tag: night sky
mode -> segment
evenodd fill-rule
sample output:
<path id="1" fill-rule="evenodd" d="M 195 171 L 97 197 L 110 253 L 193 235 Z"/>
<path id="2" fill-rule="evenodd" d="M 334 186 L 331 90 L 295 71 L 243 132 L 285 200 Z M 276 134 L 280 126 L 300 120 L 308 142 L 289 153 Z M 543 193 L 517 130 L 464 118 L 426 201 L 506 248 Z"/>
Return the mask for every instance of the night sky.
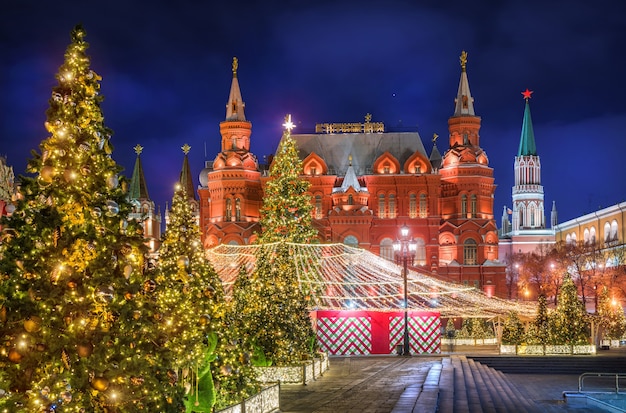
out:
<path id="1" fill-rule="evenodd" d="M 499 227 L 502 208 L 512 204 L 513 164 L 519 143 L 524 106 L 521 90 L 534 90 L 530 103 L 538 153 L 541 158 L 547 222 L 555 200 L 561 222 L 626 200 L 626 3 L 620 0 L 572 1 L 347 1 L 163 1 L 139 2 L 111 0 L 101 2 L 16 0 L 3 4 L 0 14 L 0 154 L 22 175 L 31 153 L 47 135 L 43 125 L 49 97 L 73 27 L 80 22 L 86 30 L 92 69 L 104 78 L 101 83 L 105 124 L 113 130 L 114 159 L 123 166 L 129 178 L 135 161 L 134 145 L 143 145 L 142 161 L 151 198 L 163 209 L 170 200 L 184 159 L 180 148 L 186 143 L 192 147 L 189 157 L 195 181 L 206 160 L 212 160 L 220 149 L 219 122 L 223 120 L 232 77 L 231 66 L 233 55 L 239 58 L 238 74 L 247 116 L 253 127 L 251 150 L 260 159 L 274 152 L 281 136 L 284 115 L 290 112 L 297 127 L 293 133 L 312 132 L 317 122 L 363 122 L 366 113 L 395 130 L 418 130 L 429 154 L 433 132 L 439 134 L 438 146 L 442 154 L 447 148 L 447 120 L 452 114 L 460 75 L 459 56 L 462 50 L 468 51 L 468 75 L 476 113 L 482 118 L 481 143 L 495 172 L 497 188 L 493 209 Z"/>

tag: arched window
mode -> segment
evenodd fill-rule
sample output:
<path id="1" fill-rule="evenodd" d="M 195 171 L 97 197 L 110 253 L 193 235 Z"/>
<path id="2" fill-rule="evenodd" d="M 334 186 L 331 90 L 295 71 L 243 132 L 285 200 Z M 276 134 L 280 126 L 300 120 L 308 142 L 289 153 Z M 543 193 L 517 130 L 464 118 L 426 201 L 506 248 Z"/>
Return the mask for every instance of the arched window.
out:
<path id="1" fill-rule="evenodd" d="M 380 246 L 380 257 L 381 257 L 390 261 L 394 261 L 394 259 L 393 240 L 389 238 L 385 238 L 381 241 Z"/>
<path id="2" fill-rule="evenodd" d="M 613 241 L 617 241 L 618 239 L 618 225 L 617 220 L 613 220 L 611 224 L 611 232 L 610 239 Z"/>
<path id="3" fill-rule="evenodd" d="M 572 243 L 572 239 L 570 234 L 567 234 L 566 236 L 566 240 L 565 240 L 567 245 L 571 244 Z"/>
<path id="4" fill-rule="evenodd" d="M 384 194 L 380 194 L 379 197 L 378 214 L 379 218 L 385 218 L 385 196 Z"/>
<path id="5" fill-rule="evenodd" d="M 596 242 L 596 232 L 595 227 L 591 227 L 590 232 L 590 238 L 589 240 L 591 244 L 595 244 Z"/>
<path id="6" fill-rule="evenodd" d="M 530 208 L 529 212 L 530 222 L 530 227 L 533 228 L 535 227 L 535 219 L 536 209 L 534 205 L 531 205 Z"/>
<path id="7" fill-rule="evenodd" d="M 409 217 L 414 219 L 417 215 L 417 199 L 415 194 L 411 193 L 409 197 Z"/>
<path id="8" fill-rule="evenodd" d="M 352 194 L 349 194 L 348 199 L 348 205 L 354 205 L 354 201 L 353 196 Z"/>
<path id="9" fill-rule="evenodd" d="M 464 257 L 464 265 L 477 265 L 477 244 L 475 240 L 471 239 L 467 239 L 464 243 L 463 247 Z"/>
<path id="10" fill-rule="evenodd" d="M 607 221 L 604 225 L 604 242 L 607 242 L 611 241 L 611 226 Z"/>
<path id="11" fill-rule="evenodd" d="M 461 214 L 464 219 L 467 215 L 467 195 L 465 194 L 463 194 L 461 198 Z"/>
<path id="12" fill-rule="evenodd" d="M 235 211 L 236 221 L 240 221 L 241 219 L 241 203 L 240 198 L 236 198 L 235 203 Z"/>
<path id="13" fill-rule="evenodd" d="M 419 217 L 423 218 L 427 217 L 428 212 L 427 207 L 427 199 L 426 194 L 420 194 L 419 213 Z"/>
<path id="14" fill-rule="evenodd" d="M 227 198 L 226 201 L 226 211 L 225 216 L 226 214 L 226 220 L 229 221 L 232 219 L 232 200 L 231 198 Z"/>
<path id="15" fill-rule="evenodd" d="M 575 243 L 576 243 L 577 239 L 577 236 L 575 232 L 574 231 L 571 235 L 572 242 Z"/>
<path id="16" fill-rule="evenodd" d="M 354 247 L 358 247 L 359 243 L 357 238 L 354 236 L 350 235 L 346 237 L 345 236 L 343 243 L 349 246 Z"/>
<path id="17" fill-rule="evenodd" d="M 396 207 L 395 200 L 395 196 L 394 194 L 390 194 L 389 197 L 389 206 L 388 217 L 391 218 L 395 218 L 396 214 Z"/>
<path id="18" fill-rule="evenodd" d="M 475 194 L 472 194 L 471 197 L 471 215 L 474 219 L 476 217 L 477 211 L 477 198 Z"/>
<path id="19" fill-rule="evenodd" d="M 316 219 L 321 219 L 322 217 L 322 196 L 320 195 L 316 195 L 315 198 L 315 215 Z"/>
<path id="20" fill-rule="evenodd" d="M 589 244 L 590 240 L 590 232 L 588 228 L 585 228 L 583 235 L 583 239 L 585 244 Z"/>

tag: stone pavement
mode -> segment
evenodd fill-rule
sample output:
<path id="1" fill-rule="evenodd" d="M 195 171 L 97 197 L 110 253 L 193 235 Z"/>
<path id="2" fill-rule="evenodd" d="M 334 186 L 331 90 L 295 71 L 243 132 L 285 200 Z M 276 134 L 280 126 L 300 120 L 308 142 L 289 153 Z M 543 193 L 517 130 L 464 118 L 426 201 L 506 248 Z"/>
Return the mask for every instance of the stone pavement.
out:
<path id="1" fill-rule="evenodd" d="M 442 360 L 449 357 L 453 353 L 441 352 L 443 354 L 406 357 L 391 355 L 361 356 L 334 356 L 330 358 L 330 368 L 322 377 L 306 385 L 281 385 L 280 413 L 378 413 L 403 412 L 401 398 L 412 397 L 411 392 L 412 388 L 421 388 L 427 379 L 431 367 L 441 364 Z M 562 395 L 563 391 L 576 391 L 578 386 L 578 375 L 551 375 L 507 374 L 506 378 L 516 387 L 522 395 L 533 401 L 538 413 L 561 413 L 565 412 L 592 413 L 604 411 L 594 407 L 565 405 Z M 421 410 L 419 401 L 413 412 L 436 412 L 437 408 L 432 408 L 429 401 Z M 618 353 L 612 352 L 611 356 L 624 356 L 624 352 Z M 464 354 L 462 349 L 455 349 L 455 354 Z M 440 413 L 452 413 L 439 409 Z M 493 348 L 485 351 L 495 353 Z"/>

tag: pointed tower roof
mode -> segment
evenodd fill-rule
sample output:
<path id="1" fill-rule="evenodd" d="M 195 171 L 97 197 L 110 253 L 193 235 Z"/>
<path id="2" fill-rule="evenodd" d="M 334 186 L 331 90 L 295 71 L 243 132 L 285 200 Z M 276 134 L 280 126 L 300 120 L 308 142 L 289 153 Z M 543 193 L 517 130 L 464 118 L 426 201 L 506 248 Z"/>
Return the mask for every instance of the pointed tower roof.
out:
<path id="1" fill-rule="evenodd" d="M 474 100 L 471 95 L 466 71 L 467 59 L 467 53 L 463 50 L 460 58 L 460 62 L 462 70 L 458 89 L 457 96 L 455 99 L 455 107 L 454 116 L 475 116 L 473 104 Z"/>
<path id="2" fill-rule="evenodd" d="M 129 191 L 129 198 L 138 200 L 141 199 L 149 199 L 148 191 L 142 166 L 140 155 L 143 149 L 138 143 L 134 148 L 137 155 L 136 161 L 134 166 L 133 173 L 131 179 Z"/>
<path id="3" fill-rule="evenodd" d="M 246 120 L 244 112 L 245 104 L 242 99 L 241 93 L 237 77 L 238 60 L 235 56 L 233 59 L 232 68 L 233 75 L 229 97 L 226 107 L 226 121 L 244 121 Z"/>
<path id="4" fill-rule="evenodd" d="M 432 138 L 433 146 L 429 159 L 430 162 L 433 169 L 437 170 L 441 167 L 442 163 L 442 157 L 438 149 L 436 142 L 437 138 L 439 137 L 438 134 L 434 133 Z"/>
<path id="5" fill-rule="evenodd" d="M 189 151 L 191 148 L 188 144 L 184 144 L 181 148 L 184 154 L 184 159 L 179 181 L 182 188 L 184 188 L 186 192 L 189 199 L 196 200 L 196 196 L 194 188 L 192 174 L 189 166 L 188 155 Z"/>
<path id="6" fill-rule="evenodd" d="M 356 174 L 352 165 L 352 154 L 349 157 L 349 166 L 344 177 L 340 190 L 340 192 L 346 192 L 351 186 L 358 192 L 363 191 L 358 181 Z"/>
<path id="7" fill-rule="evenodd" d="M 533 91 L 526 89 L 522 94 L 526 102 L 522 127 L 520 142 L 517 156 L 536 156 L 537 154 L 532 121 L 529 104 L 529 100 Z"/>

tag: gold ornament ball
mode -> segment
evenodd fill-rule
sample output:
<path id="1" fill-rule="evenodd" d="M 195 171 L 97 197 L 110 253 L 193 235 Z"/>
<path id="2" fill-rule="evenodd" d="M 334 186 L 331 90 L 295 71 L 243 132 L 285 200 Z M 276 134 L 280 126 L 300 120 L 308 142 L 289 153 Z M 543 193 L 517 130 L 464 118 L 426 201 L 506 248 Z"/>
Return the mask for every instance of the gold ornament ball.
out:
<path id="1" fill-rule="evenodd" d="M 91 382 L 90 384 L 92 388 L 98 391 L 102 392 L 107 390 L 109 386 L 109 382 L 106 378 L 102 377 L 95 377 Z"/>
<path id="2" fill-rule="evenodd" d="M 11 349 L 8 354 L 8 359 L 13 363 L 19 363 L 22 359 L 23 357 L 21 353 L 20 353 L 15 349 Z"/>
<path id="3" fill-rule="evenodd" d="M 208 314 L 204 314 L 200 316 L 199 320 L 199 324 L 203 326 L 205 326 L 209 324 L 211 320 L 211 318 Z"/>
<path id="4" fill-rule="evenodd" d="M 84 342 L 86 343 L 79 343 L 77 346 L 77 352 L 79 356 L 79 357 L 84 358 L 89 357 L 93 352 L 93 344 L 89 342 Z"/>
<path id="5" fill-rule="evenodd" d="M 156 282 L 153 280 L 149 280 L 145 281 L 143 286 L 145 292 L 154 292 L 156 288 Z"/>
<path id="6" fill-rule="evenodd" d="M 189 259 L 187 256 L 181 255 L 182 256 L 178 257 L 177 262 L 178 267 L 182 269 L 187 268 L 189 264 Z"/>
<path id="7" fill-rule="evenodd" d="M 34 316 L 30 316 L 24 323 L 24 328 L 27 332 L 31 333 L 35 333 L 39 331 L 41 329 L 41 325 L 42 321 L 40 317 Z"/>
<path id="8" fill-rule="evenodd" d="M 54 174 L 54 169 L 52 166 L 46 165 L 47 166 L 43 166 L 41 170 L 40 175 L 41 178 L 44 182 L 49 183 L 52 181 Z"/>
<path id="9" fill-rule="evenodd" d="M 228 376 L 232 374 L 232 367 L 229 365 L 223 365 L 222 367 L 221 365 L 220 371 L 224 376 Z"/>

